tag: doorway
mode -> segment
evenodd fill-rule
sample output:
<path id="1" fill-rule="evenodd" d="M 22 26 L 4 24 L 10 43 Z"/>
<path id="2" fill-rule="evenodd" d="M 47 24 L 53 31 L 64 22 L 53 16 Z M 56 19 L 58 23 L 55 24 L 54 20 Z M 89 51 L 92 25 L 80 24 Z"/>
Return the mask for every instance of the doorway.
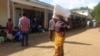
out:
<path id="1" fill-rule="evenodd" d="M 19 19 L 21 15 L 21 9 L 20 8 L 16 8 L 16 17 L 15 22 L 15 26 L 18 27 Z"/>

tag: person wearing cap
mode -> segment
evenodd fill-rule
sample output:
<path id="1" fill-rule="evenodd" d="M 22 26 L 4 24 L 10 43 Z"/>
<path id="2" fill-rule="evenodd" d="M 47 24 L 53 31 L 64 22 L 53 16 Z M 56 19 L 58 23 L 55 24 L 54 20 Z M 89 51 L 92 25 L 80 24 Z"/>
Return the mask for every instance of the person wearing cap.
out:
<path id="1" fill-rule="evenodd" d="M 65 37 L 65 32 L 67 28 L 70 28 L 69 24 L 68 26 L 67 24 L 64 17 L 60 15 L 58 15 L 57 14 L 58 20 L 55 25 L 55 42 L 54 40 L 55 44 L 55 47 L 54 45 L 55 49 L 55 55 L 53 56 L 64 56 L 64 52 L 63 48 Z"/>

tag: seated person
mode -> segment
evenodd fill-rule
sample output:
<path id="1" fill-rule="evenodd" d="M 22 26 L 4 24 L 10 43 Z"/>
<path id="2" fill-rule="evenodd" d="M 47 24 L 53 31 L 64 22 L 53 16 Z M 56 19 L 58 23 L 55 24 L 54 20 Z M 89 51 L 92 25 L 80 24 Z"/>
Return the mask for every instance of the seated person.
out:
<path id="1" fill-rule="evenodd" d="M 0 31 L 0 43 L 4 43 L 5 39 L 5 35 L 2 34 L 4 34 L 3 31 Z"/>
<path id="2" fill-rule="evenodd" d="M 7 35 L 5 31 L 3 30 L 1 30 L 1 34 L 5 39 L 6 41 L 7 39 Z"/>
<path id="3" fill-rule="evenodd" d="M 39 25 L 38 28 L 38 32 L 43 32 L 44 34 L 45 31 L 41 25 Z"/>

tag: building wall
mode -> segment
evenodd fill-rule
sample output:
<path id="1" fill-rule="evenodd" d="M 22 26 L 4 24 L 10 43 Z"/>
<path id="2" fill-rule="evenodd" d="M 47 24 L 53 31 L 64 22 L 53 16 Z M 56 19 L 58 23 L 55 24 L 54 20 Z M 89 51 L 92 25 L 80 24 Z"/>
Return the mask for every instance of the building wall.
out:
<path id="1" fill-rule="evenodd" d="M 45 9 L 34 7 L 21 4 L 15 3 L 14 6 L 14 20 L 13 18 L 14 22 L 15 23 L 16 19 L 16 8 L 20 8 L 21 9 L 21 13 L 22 13 L 24 12 L 22 10 L 24 9 L 37 11 L 44 12 L 44 27 L 47 28 L 48 28 L 48 15 L 49 11 L 46 9 Z M 50 10 L 50 12 L 51 12 L 51 11 Z M 21 14 L 21 15 L 22 15 L 23 14 Z M 15 25 L 15 24 L 14 24 L 14 25 Z"/>
<path id="2" fill-rule="evenodd" d="M 0 0 L 0 25 L 4 26 L 5 28 L 8 17 L 8 5 L 7 7 L 8 3 L 7 4 L 8 0 Z"/>
<path id="3" fill-rule="evenodd" d="M 15 27 L 16 17 L 16 16 L 18 12 L 16 14 L 16 8 L 20 8 L 22 10 L 18 13 L 21 13 L 21 15 L 25 12 L 23 10 L 27 9 L 25 10 L 29 10 L 33 11 L 31 10 L 36 11 L 44 12 L 46 10 L 43 9 L 34 7 L 21 4 L 16 4 L 15 2 L 14 7 L 14 13 L 13 18 L 14 16 L 13 22 L 14 20 L 14 25 Z M 34 19 L 34 18 L 33 17 L 33 19 Z"/>

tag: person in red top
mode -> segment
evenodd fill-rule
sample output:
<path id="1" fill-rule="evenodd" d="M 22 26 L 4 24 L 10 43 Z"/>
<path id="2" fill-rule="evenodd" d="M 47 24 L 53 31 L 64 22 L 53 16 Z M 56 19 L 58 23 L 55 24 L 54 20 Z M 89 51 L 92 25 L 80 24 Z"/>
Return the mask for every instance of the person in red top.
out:
<path id="1" fill-rule="evenodd" d="M 21 41 L 22 46 L 25 46 L 23 45 L 28 46 L 28 35 L 30 28 L 30 19 L 26 17 L 26 14 L 22 14 L 24 15 L 19 19 L 19 28 L 21 32 L 22 36 L 22 43 Z"/>
<path id="2" fill-rule="evenodd" d="M 13 27 L 13 23 L 11 18 L 9 18 L 7 24 L 6 23 L 7 32 L 8 36 L 9 35 L 8 37 L 11 41 L 13 38 L 12 39 Z"/>
<path id="3" fill-rule="evenodd" d="M 12 19 L 8 19 L 8 21 L 6 25 L 7 29 L 7 32 L 10 34 L 12 34 L 13 30 L 13 24 Z"/>

